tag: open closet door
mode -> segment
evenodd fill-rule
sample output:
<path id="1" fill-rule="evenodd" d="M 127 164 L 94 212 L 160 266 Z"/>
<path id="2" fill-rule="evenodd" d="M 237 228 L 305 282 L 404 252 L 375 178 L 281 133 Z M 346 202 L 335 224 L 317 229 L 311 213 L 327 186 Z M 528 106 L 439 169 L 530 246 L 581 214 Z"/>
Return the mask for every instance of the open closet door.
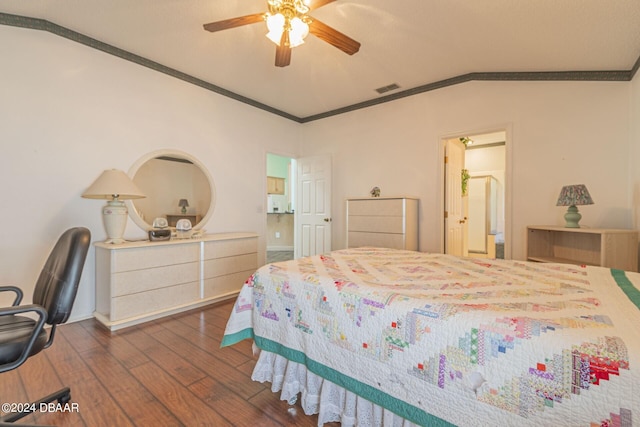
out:
<path id="1" fill-rule="evenodd" d="M 465 147 L 463 143 L 455 139 L 446 140 L 445 147 L 445 253 L 458 256 L 468 256 L 466 236 L 466 222 L 467 218 L 465 205 L 466 199 L 462 193 L 462 170 L 464 169 L 465 153 Z"/>
<path id="2" fill-rule="evenodd" d="M 330 155 L 317 156 L 297 159 L 297 171 L 295 219 L 295 258 L 315 255 L 331 251 L 331 179 L 332 171 Z"/>

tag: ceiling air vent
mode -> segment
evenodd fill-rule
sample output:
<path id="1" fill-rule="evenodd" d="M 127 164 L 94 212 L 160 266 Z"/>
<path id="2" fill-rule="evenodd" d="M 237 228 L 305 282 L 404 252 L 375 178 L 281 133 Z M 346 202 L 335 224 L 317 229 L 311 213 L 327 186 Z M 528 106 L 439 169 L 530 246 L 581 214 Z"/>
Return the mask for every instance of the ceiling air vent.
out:
<path id="1" fill-rule="evenodd" d="M 399 89 L 400 87 L 398 84 L 394 83 L 393 83 L 392 84 L 375 89 L 379 94 L 381 94 L 394 90 Z"/>

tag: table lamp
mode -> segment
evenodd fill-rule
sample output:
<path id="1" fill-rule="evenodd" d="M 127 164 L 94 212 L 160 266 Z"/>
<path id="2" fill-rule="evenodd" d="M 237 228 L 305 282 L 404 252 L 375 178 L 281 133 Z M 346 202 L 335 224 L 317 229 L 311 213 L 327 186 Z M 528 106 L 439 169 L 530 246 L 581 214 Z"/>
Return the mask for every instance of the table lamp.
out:
<path id="1" fill-rule="evenodd" d="M 83 198 L 98 199 L 104 199 L 109 200 L 102 210 L 103 216 L 103 222 L 108 238 L 104 243 L 120 244 L 126 241 L 122 238 L 126 225 L 128 213 L 124 200 L 135 199 L 147 197 L 142 192 L 124 172 L 116 169 L 111 169 L 104 171 L 82 195 Z"/>
<path id="2" fill-rule="evenodd" d="M 187 213 L 187 209 L 186 209 L 189 205 L 188 200 L 186 199 L 180 199 L 179 202 L 178 206 L 181 207 L 181 212 L 182 214 L 186 214 Z"/>
<path id="3" fill-rule="evenodd" d="M 582 217 L 577 208 L 578 205 L 585 205 L 594 204 L 594 203 L 585 185 L 581 184 L 577 185 L 568 185 L 563 187 L 557 201 L 557 206 L 569 206 L 564 216 L 566 222 L 565 227 L 568 228 L 580 228 L 579 222 Z"/>

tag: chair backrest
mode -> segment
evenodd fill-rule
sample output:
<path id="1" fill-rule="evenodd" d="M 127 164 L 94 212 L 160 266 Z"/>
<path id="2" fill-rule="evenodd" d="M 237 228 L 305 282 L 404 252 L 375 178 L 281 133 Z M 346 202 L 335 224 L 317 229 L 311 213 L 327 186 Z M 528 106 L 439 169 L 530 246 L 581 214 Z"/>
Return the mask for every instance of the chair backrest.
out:
<path id="1" fill-rule="evenodd" d="M 64 232 L 59 238 L 51 252 L 37 280 L 33 296 L 33 303 L 43 306 L 48 313 L 47 324 L 54 325 L 66 322 L 71 312 L 76 295 L 86 257 L 90 244 L 91 235 L 89 229 L 82 227 L 75 227 Z"/>

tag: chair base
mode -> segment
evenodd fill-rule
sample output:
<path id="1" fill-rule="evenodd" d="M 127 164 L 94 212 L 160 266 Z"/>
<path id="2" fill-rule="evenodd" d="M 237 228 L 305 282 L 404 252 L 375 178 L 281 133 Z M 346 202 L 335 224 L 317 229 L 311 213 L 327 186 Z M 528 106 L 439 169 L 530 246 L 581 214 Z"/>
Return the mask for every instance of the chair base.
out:
<path id="1" fill-rule="evenodd" d="M 20 412 L 12 412 L 0 418 L 0 425 L 7 423 L 12 423 L 34 412 L 39 411 L 42 406 L 47 407 L 48 404 L 57 400 L 59 404 L 64 405 L 70 401 L 71 398 L 69 386 L 55 392 L 32 403 L 24 406 L 24 411 Z"/>

